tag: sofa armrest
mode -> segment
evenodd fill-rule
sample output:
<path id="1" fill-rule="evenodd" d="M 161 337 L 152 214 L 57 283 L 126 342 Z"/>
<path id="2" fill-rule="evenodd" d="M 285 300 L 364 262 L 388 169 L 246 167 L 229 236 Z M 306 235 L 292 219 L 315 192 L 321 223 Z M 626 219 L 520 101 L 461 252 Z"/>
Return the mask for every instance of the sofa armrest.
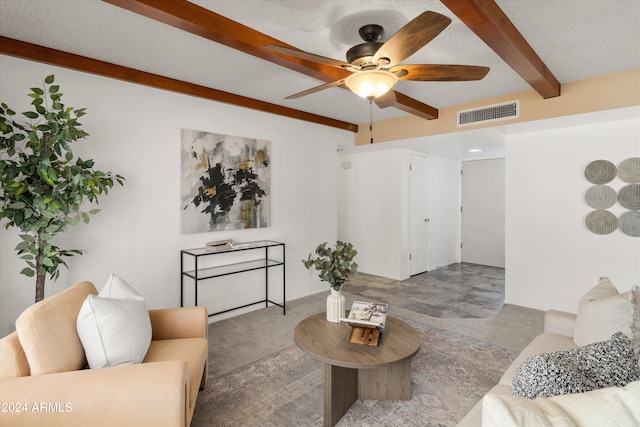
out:
<path id="1" fill-rule="evenodd" d="M 181 338 L 207 338 L 208 315 L 206 307 L 194 306 L 196 307 L 184 307 L 149 310 L 150 319 L 152 327 L 152 340 L 174 339 Z"/>
<path id="2" fill-rule="evenodd" d="M 185 426 L 187 421 L 186 409 L 188 405 L 188 375 L 186 363 L 178 360 L 154 363 L 118 366 L 98 369 L 73 371 L 35 376 L 29 376 L 3 380 L 0 386 L 0 400 L 3 406 L 0 411 L 0 426 L 32 426 L 63 425 L 67 427 L 104 426 Z"/>
<path id="3" fill-rule="evenodd" d="M 30 368 L 23 349 L 18 338 L 17 332 L 14 331 L 0 340 L 0 382 L 5 379 L 30 375 Z"/>
<path id="4" fill-rule="evenodd" d="M 574 328 L 576 316 L 575 314 L 554 310 L 549 310 L 545 312 L 544 325 L 544 333 L 551 333 L 565 336 L 571 338 L 573 337 Z"/>

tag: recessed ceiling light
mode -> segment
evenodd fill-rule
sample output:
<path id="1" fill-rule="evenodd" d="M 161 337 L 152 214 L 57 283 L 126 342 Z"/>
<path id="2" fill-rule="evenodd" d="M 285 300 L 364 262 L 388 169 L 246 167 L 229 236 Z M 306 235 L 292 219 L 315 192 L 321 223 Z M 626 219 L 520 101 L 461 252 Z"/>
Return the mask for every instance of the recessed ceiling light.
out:
<path id="1" fill-rule="evenodd" d="M 472 153 L 481 152 L 484 150 L 480 148 L 470 148 L 472 149 L 468 149 L 468 152 Z"/>

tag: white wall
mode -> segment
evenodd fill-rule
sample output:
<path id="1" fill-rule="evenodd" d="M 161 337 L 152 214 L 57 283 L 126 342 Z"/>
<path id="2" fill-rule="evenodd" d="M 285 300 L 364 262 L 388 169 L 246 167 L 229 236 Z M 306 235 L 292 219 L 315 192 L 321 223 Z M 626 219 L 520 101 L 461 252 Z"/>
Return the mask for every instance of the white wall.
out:
<path id="1" fill-rule="evenodd" d="M 409 279 L 409 164 L 412 151 L 404 149 L 390 149 L 379 151 L 350 152 L 340 155 L 338 161 L 338 237 L 353 243 L 359 251 L 358 259 L 359 271 L 397 280 Z M 430 269 L 456 262 L 456 249 L 458 218 L 456 212 L 460 210 L 458 205 L 459 171 L 457 160 L 429 155 L 429 213 L 430 221 L 429 263 Z"/>
<path id="2" fill-rule="evenodd" d="M 327 165 L 335 164 L 337 144 L 351 144 L 354 137 L 352 133 L 268 114 L 0 55 L 0 99 L 19 112 L 29 110 L 28 90 L 53 73 L 64 94 L 63 103 L 68 106 L 87 108 L 87 114 L 81 121 L 90 137 L 75 144 L 74 151 L 86 158 L 94 158 L 98 169 L 116 172 L 128 178 L 125 186 L 114 188 L 100 203 L 101 212 L 87 225 L 78 225 L 56 240 L 62 247 L 86 249 L 87 254 L 69 259 L 69 271 L 63 268 L 58 282 L 47 281 L 46 295 L 51 295 L 81 280 L 92 280 L 99 289 L 112 271 L 116 272 L 135 287 L 146 298 L 149 308 L 178 306 L 180 299 L 180 249 L 202 246 L 206 241 L 228 238 L 243 241 L 270 239 L 286 242 L 287 263 L 286 274 L 288 300 L 327 290 L 325 286 L 299 262 L 320 242 L 335 240 L 337 226 L 336 175 L 327 172 Z M 271 140 L 272 165 L 271 176 L 271 227 L 262 229 L 181 235 L 180 228 L 180 128 Z M 13 249 L 19 241 L 16 229 L 5 230 L 3 220 L 0 232 L 0 336 L 5 335 L 20 312 L 34 302 L 35 280 L 19 274 L 24 265 Z M 250 279 L 234 276 L 233 280 L 218 288 L 206 287 L 218 293 L 212 298 L 224 298 L 225 289 L 237 288 Z"/>
<path id="3" fill-rule="evenodd" d="M 462 205 L 463 209 L 461 221 L 462 237 L 462 262 L 505 268 L 505 159 L 501 158 L 462 162 Z"/>
<path id="4" fill-rule="evenodd" d="M 552 308 L 576 313 L 579 298 L 598 281 L 599 276 L 608 276 L 621 292 L 640 284 L 640 238 L 627 236 L 618 230 L 609 235 L 595 235 L 584 226 L 584 218 L 591 210 L 583 200 L 584 193 L 591 185 L 583 175 L 584 167 L 593 160 L 605 159 L 617 164 L 626 158 L 640 156 L 640 118 L 606 123 L 509 135 L 506 142 L 506 302 L 545 310 Z M 617 178 L 609 185 L 618 190 L 626 184 Z M 617 214 L 623 211 L 617 204 L 611 211 Z"/>
<path id="5" fill-rule="evenodd" d="M 408 170 L 408 150 L 393 149 L 382 151 L 339 155 L 338 164 L 338 238 L 353 243 L 358 252 L 359 272 L 400 280 L 408 277 L 408 268 L 402 260 L 408 259 L 407 220 Z"/>

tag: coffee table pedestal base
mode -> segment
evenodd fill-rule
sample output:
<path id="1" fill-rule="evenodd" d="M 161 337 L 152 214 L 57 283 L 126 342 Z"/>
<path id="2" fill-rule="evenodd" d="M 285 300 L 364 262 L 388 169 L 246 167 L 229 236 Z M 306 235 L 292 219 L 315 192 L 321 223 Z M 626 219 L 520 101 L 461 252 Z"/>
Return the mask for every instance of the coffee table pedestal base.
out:
<path id="1" fill-rule="evenodd" d="M 370 400 L 411 400 L 411 371 L 410 358 L 387 366 L 371 369 L 357 369 L 341 367 L 325 363 L 324 394 L 324 427 L 334 427 L 358 398 Z"/>
<path id="2" fill-rule="evenodd" d="M 358 398 L 358 369 L 345 368 L 328 364 L 325 364 L 324 395 L 324 427 L 333 427 L 343 416 Z"/>

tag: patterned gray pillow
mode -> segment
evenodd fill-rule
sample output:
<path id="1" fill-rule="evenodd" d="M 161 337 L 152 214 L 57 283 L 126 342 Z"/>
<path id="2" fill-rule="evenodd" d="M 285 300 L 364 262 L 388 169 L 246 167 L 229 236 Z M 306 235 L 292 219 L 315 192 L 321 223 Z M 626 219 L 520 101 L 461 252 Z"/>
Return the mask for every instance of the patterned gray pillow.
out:
<path id="1" fill-rule="evenodd" d="M 636 360 L 630 340 L 624 333 L 618 332 L 606 341 L 591 344 L 571 350 L 538 354 L 527 357 L 516 370 L 512 381 L 511 394 L 529 399 L 534 399 L 538 397 L 549 397 L 561 394 L 579 393 L 612 386 L 623 386 L 633 381 L 640 379 L 640 368 Z"/>

